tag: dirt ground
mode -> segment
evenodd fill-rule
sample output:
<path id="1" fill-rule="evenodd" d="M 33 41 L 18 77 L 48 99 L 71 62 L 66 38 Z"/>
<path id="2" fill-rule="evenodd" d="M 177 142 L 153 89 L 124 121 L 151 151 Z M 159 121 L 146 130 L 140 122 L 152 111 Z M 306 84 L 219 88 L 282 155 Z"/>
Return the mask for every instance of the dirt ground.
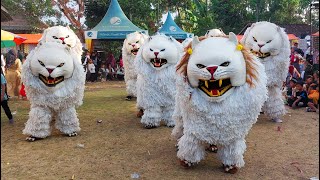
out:
<path id="1" fill-rule="evenodd" d="M 1 179 L 10 180 L 35 180 L 39 179 L 62 180 L 74 179 L 91 180 L 131 179 L 133 173 L 139 174 L 139 179 L 150 180 L 194 180 L 247 179 L 251 180 L 262 179 L 275 179 L 279 180 L 286 179 L 308 179 L 312 177 L 319 177 L 319 118 L 317 113 L 307 112 L 303 109 L 295 110 L 288 109 L 289 113 L 285 116 L 283 124 L 276 124 L 269 121 L 265 116 L 261 115 L 247 137 L 247 150 L 244 155 L 246 164 L 236 175 L 225 174 L 222 170 L 220 161 L 216 158 L 216 154 L 208 153 L 206 159 L 202 161 L 195 167 L 188 169 L 181 167 L 176 156 L 175 141 L 170 138 L 171 129 L 163 126 L 156 129 L 145 130 L 136 116 L 135 101 L 125 101 L 125 87 L 123 82 L 108 82 L 87 84 L 83 105 L 77 110 L 82 130 L 77 137 L 66 137 L 62 135 L 55 129 L 50 137 L 32 143 L 25 141 L 26 136 L 21 133 L 28 118 L 29 102 L 21 100 L 10 100 L 10 107 L 14 113 L 15 125 L 9 125 L 6 117 L 1 109 Z M 97 123 L 97 120 L 102 120 L 102 123 Z"/>

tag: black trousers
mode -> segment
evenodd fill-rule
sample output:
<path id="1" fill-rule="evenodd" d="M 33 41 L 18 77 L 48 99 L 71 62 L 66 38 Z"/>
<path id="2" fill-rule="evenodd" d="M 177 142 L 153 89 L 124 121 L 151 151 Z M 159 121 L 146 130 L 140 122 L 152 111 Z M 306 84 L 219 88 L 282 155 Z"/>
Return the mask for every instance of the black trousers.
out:
<path id="1" fill-rule="evenodd" d="M 7 100 L 3 100 L 1 103 L 1 105 L 3 109 L 4 110 L 6 115 L 8 118 L 8 119 L 12 119 L 12 114 L 10 109 L 8 105 L 8 101 Z"/>
<path id="2" fill-rule="evenodd" d="M 90 81 L 93 82 L 96 80 L 96 73 L 90 73 Z"/>

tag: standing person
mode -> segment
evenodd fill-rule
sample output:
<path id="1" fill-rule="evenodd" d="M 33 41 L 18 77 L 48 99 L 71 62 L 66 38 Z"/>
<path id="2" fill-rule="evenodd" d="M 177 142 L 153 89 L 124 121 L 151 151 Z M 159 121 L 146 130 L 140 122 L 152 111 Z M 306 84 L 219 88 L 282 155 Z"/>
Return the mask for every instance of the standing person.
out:
<path id="1" fill-rule="evenodd" d="M 109 52 L 108 56 L 107 61 L 106 63 L 110 65 L 111 65 L 112 68 L 115 68 L 116 62 L 116 61 L 113 54 L 111 53 L 113 52 Z M 108 65 L 107 67 L 109 67 Z"/>
<path id="2" fill-rule="evenodd" d="M 18 50 L 17 53 L 18 57 L 22 63 L 24 57 L 23 52 L 22 54 L 21 50 Z"/>
<path id="3" fill-rule="evenodd" d="M 93 82 L 94 82 L 96 78 L 95 79 L 96 75 L 95 77 L 96 73 L 95 66 L 93 63 L 93 61 L 91 58 L 88 63 L 88 68 L 90 75 L 90 81 Z"/>
<path id="4" fill-rule="evenodd" d="M 304 76 L 303 80 L 305 80 L 311 75 L 312 77 L 313 73 L 313 68 L 311 62 L 312 64 L 312 60 L 308 60 L 308 58 L 305 62 L 305 69 Z"/>
<path id="5" fill-rule="evenodd" d="M 90 80 L 89 79 L 90 72 L 89 74 L 88 69 L 88 62 L 90 58 L 90 53 L 91 52 L 87 51 L 82 63 L 82 64 L 84 68 L 84 70 L 86 74 L 86 81 Z"/>
<path id="6" fill-rule="evenodd" d="M 119 63 L 121 69 L 123 66 L 123 62 L 122 53 L 119 58 Z"/>
<path id="7" fill-rule="evenodd" d="M 25 87 L 23 83 L 21 83 L 21 87 L 19 93 L 22 99 L 25 100 L 26 100 L 26 96 Z M 22 63 L 23 65 L 26 60 L 26 58 L 28 55 L 26 52 L 22 61 Z"/>
<path id="8" fill-rule="evenodd" d="M 8 105 L 8 97 L 6 93 L 5 94 L 6 84 L 6 80 L 3 74 L 2 69 L 1 70 L 1 105 L 3 109 L 5 112 L 5 113 L 9 120 L 9 123 L 12 124 L 14 123 L 13 117 L 10 109 Z"/>
<path id="9" fill-rule="evenodd" d="M 6 61 L 6 66 L 7 74 L 6 72 L 7 87 L 7 91 L 9 96 L 13 97 L 15 96 L 19 96 L 19 92 L 21 83 L 21 62 L 18 58 L 17 52 L 13 49 L 12 49 L 8 52 Z"/>
<path id="10" fill-rule="evenodd" d="M 99 69 L 100 69 L 100 68 L 102 64 L 102 59 L 101 54 L 99 51 L 97 54 L 97 67 L 95 68 Z"/>
<path id="11" fill-rule="evenodd" d="M 5 61 L 4 56 L 5 55 L 1 54 L 1 69 L 4 74 L 5 70 L 5 66 L 6 64 Z"/>

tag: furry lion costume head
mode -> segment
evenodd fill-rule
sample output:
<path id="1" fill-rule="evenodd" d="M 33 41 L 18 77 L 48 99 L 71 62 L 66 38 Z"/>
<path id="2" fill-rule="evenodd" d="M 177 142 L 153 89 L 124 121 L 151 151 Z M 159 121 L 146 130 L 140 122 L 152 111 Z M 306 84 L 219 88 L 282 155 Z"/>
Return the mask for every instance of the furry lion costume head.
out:
<path id="1" fill-rule="evenodd" d="M 124 39 L 123 49 L 124 53 L 129 54 L 127 55 L 132 55 L 136 56 L 140 48 L 145 42 L 147 40 L 148 36 L 140 32 L 133 32 L 135 33 L 128 34 L 125 40 Z"/>
<path id="2" fill-rule="evenodd" d="M 261 59 L 263 59 L 270 56 L 276 56 L 280 54 L 286 48 L 290 50 L 290 46 L 288 37 L 283 28 L 280 27 L 273 23 L 272 23 L 265 21 L 261 21 L 263 22 L 258 22 L 251 25 L 246 31 L 242 39 L 241 38 L 241 43 L 243 44 L 251 50 L 251 52 Z"/>
<path id="3" fill-rule="evenodd" d="M 201 38 L 195 37 L 186 49 L 187 52 L 183 58 L 177 66 L 177 70 L 183 73 L 187 78 L 191 86 L 196 88 L 197 87 L 202 90 L 206 97 L 213 101 L 221 101 L 232 93 L 235 87 L 244 85 L 246 82 L 253 86 L 253 79 L 257 80 L 254 58 L 247 49 L 238 43 L 236 35 L 230 32 L 229 37 L 225 36 L 215 37 L 215 41 L 209 40 L 212 38 L 200 37 Z"/>
<path id="4" fill-rule="evenodd" d="M 150 64 L 154 69 L 159 70 L 163 69 L 171 65 L 175 65 L 180 58 L 180 56 L 182 52 L 182 46 L 178 41 L 171 37 L 167 36 L 163 34 L 158 34 L 154 36 L 151 36 L 143 47 L 142 51 L 142 55 L 143 59 L 145 62 Z"/>
<path id="5" fill-rule="evenodd" d="M 80 40 L 74 32 L 68 25 L 67 27 L 61 26 L 54 26 L 46 29 L 44 31 L 40 40 L 39 41 L 39 45 L 41 45 L 46 42 L 55 42 L 60 43 L 67 46 L 71 48 L 75 51 L 78 56 L 79 60 L 79 62 L 81 62 L 82 46 L 82 44 Z"/>
<path id="6" fill-rule="evenodd" d="M 85 74 L 82 65 L 78 62 L 77 55 L 69 48 L 60 43 L 54 42 L 45 42 L 40 46 L 33 50 L 27 57 L 27 59 L 23 65 L 22 74 L 22 80 L 25 85 L 28 98 L 32 101 L 40 101 L 44 104 L 49 104 L 53 102 L 59 101 L 59 97 L 66 99 L 72 97 L 82 102 L 85 79 Z M 73 101 L 68 103 L 74 103 Z"/>

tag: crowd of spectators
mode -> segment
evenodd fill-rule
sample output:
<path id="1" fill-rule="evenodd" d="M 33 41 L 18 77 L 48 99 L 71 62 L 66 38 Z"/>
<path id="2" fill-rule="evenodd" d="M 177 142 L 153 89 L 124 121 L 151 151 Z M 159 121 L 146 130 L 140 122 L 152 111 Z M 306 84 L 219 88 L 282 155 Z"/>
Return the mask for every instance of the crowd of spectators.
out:
<path id="1" fill-rule="evenodd" d="M 86 51 L 82 58 L 82 64 L 86 73 L 86 80 L 87 82 L 108 81 L 120 80 L 124 80 L 124 70 L 122 61 L 122 57 L 120 56 L 118 61 L 117 62 L 114 56 L 111 52 L 108 53 L 107 58 L 103 59 L 101 53 L 96 51 L 95 51 L 90 54 L 90 52 Z"/>
<path id="2" fill-rule="evenodd" d="M 319 56 L 312 56 L 305 54 L 302 50 L 297 47 L 297 44 L 291 48 L 290 64 L 287 79 L 284 85 L 284 89 L 285 103 L 293 109 L 301 108 L 302 107 L 306 108 L 306 112 L 319 112 Z"/>

